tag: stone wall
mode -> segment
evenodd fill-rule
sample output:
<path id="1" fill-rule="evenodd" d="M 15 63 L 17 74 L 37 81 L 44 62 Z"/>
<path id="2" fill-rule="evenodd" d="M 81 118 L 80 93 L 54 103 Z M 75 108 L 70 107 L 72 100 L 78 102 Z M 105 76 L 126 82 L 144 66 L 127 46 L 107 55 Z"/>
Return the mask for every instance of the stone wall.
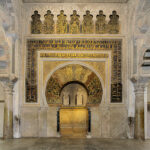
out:
<path id="1" fill-rule="evenodd" d="M 93 138 L 127 138 L 127 112 L 126 108 L 122 105 L 116 106 L 111 106 L 105 107 L 103 104 L 99 107 L 92 107 L 90 108 L 91 112 L 91 131 L 88 135 L 89 137 L 89 135 Z M 21 112 L 21 136 L 24 137 L 57 137 L 61 136 L 59 132 L 57 132 L 57 114 L 58 108 L 56 107 L 49 107 L 51 108 L 43 107 L 22 107 Z"/>

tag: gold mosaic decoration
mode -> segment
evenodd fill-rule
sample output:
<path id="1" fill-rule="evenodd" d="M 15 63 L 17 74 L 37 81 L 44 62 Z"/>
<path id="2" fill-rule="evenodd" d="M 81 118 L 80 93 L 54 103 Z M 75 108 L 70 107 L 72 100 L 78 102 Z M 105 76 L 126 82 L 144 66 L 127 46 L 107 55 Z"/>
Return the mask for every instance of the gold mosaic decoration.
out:
<path id="1" fill-rule="evenodd" d="M 37 39 L 37 40 L 33 39 L 29 39 L 27 42 L 27 50 L 26 79 L 26 102 L 37 102 L 37 50 L 46 51 L 51 51 L 49 50 L 55 51 L 62 50 L 67 52 L 67 50 L 72 51 L 88 51 L 92 52 L 94 50 L 99 51 L 104 50 L 108 51 L 109 49 L 112 53 L 112 60 L 111 65 L 112 63 L 111 78 L 111 101 L 112 103 L 117 102 L 122 102 L 122 85 L 121 64 L 121 56 L 122 44 L 122 40 L 116 39 L 111 39 L 113 40 L 107 39 L 108 40 L 98 39 L 63 39 L 59 39 L 41 40 Z M 64 77 L 66 77 L 65 81 L 70 81 L 70 76 L 75 77 L 71 74 L 73 73 L 71 67 L 69 73 L 67 70 L 66 74 L 68 74 Z M 59 79 L 61 78 L 61 74 L 58 78 Z M 76 76 L 78 77 L 77 73 Z M 84 80 L 83 77 L 82 80 Z M 46 54 L 42 55 L 43 56 Z M 56 56 L 55 54 L 54 57 Z M 74 55 L 73 58 L 75 57 Z"/>
<path id="2" fill-rule="evenodd" d="M 44 19 L 43 30 L 44 34 L 53 34 L 54 32 L 54 19 L 53 21 L 54 15 L 50 13 L 52 12 L 49 10 L 48 9 L 47 14 L 44 15 L 45 21 Z"/>
<path id="3" fill-rule="evenodd" d="M 40 53 L 40 57 L 43 58 L 107 58 L 110 56 L 108 54 L 94 53 Z"/>
<path id="4" fill-rule="evenodd" d="M 67 16 L 65 15 L 63 10 L 61 10 L 59 15 L 56 17 L 58 18 L 57 23 L 57 33 L 59 34 L 63 34 L 67 33 L 67 19 L 66 21 Z"/>
<path id="5" fill-rule="evenodd" d="M 53 74 L 50 78 L 47 84 L 46 91 L 46 93 L 45 93 L 48 104 L 62 104 L 62 102 L 60 96 L 61 90 L 65 84 L 69 82 L 74 81 L 84 84 L 86 88 L 88 91 L 88 99 L 87 104 L 98 104 L 101 102 L 102 98 L 103 92 L 100 80 L 99 79 L 96 75 L 96 74 L 92 72 L 92 71 L 85 67 L 77 64 L 70 64 L 72 65 L 68 65 L 60 69 L 59 69 L 55 72 Z"/>
<path id="6" fill-rule="evenodd" d="M 89 10 L 87 10 L 85 15 L 83 15 L 83 21 L 80 21 L 80 15 L 76 13 L 78 12 L 75 10 L 73 10 L 73 14 L 71 15 L 70 16 L 70 21 L 67 21 L 67 15 L 64 14 L 64 10 L 61 10 L 59 15 L 57 15 L 57 20 L 55 24 L 54 19 L 53 21 L 54 16 L 49 9 L 47 12 L 48 13 L 44 15 L 45 21 L 44 19 L 43 25 L 40 19 L 40 14 L 38 14 L 38 11 L 34 11 L 34 14 L 30 17 L 32 18 L 31 25 L 31 33 L 34 34 L 93 34 L 95 33 L 100 34 L 104 34 L 108 33 L 113 34 L 118 34 L 119 32 L 120 27 L 119 26 L 119 16 L 116 11 L 113 11 L 111 15 L 109 16 L 110 20 L 108 21 L 104 20 L 106 19 L 106 15 L 104 15 L 102 10 L 100 10 L 98 15 L 96 17 L 96 21 L 94 24 L 93 17 L 92 13 L 91 15 Z M 54 30 L 56 27 L 56 31 Z"/>

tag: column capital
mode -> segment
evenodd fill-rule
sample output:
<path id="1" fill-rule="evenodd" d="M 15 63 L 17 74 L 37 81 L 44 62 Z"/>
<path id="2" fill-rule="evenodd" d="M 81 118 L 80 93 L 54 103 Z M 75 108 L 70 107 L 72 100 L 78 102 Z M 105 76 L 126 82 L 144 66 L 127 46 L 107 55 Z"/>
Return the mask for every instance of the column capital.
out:
<path id="1" fill-rule="evenodd" d="M 17 80 L 17 78 L 13 76 L 9 77 L 0 77 L 0 81 L 1 81 L 3 88 L 4 86 L 5 93 L 10 94 L 14 93 L 13 92 L 13 89 L 14 85 Z"/>
<path id="2" fill-rule="evenodd" d="M 145 87 L 147 87 L 148 84 L 150 80 L 150 77 L 141 77 L 135 76 L 131 78 L 131 80 L 134 86 L 134 92 L 137 93 L 142 93 L 140 94 L 144 93 Z"/>

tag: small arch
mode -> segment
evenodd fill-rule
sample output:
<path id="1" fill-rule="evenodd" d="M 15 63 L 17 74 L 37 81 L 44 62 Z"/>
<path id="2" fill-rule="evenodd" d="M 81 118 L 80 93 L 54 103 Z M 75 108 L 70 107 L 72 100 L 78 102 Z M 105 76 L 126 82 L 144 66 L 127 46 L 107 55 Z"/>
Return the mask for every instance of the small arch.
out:
<path id="1" fill-rule="evenodd" d="M 62 89 L 60 95 L 60 97 L 62 101 L 62 105 L 65 106 L 86 106 L 88 101 L 88 97 L 87 90 L 83 84 L 81 84 L 78 82 L 68 82 L 70 83 L 66 84 L 65 85 Z"/>
<path id="2" fill-rule="evenodd" d="M 64 88 L 65 87 L 70 84 L 72 84 L 76 83 L 81 85 L 86 89 L 88 96 L 89 94 L 89 92 L 86 86 L 84 86 L 86 85 L 79 81 L 71 81 L 66 83 L 65 83 L 62 87 L 60 91 L 60 95 L 61 93 L 61 92 Z"/>

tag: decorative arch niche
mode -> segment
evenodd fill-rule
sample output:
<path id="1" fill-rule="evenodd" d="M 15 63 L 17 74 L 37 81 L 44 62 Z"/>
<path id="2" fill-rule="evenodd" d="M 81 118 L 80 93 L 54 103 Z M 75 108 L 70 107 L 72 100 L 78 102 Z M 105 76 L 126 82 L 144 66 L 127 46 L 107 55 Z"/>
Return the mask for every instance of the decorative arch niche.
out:
<path id="1" fill-rule="evenodd" d="M 87 91 L 88 94 L 87 105 L 97 105 L 101 103 L 103 92 L 102 85 L 99 78 L 98 77 L 95 73 L 88 68 L 84 66 L 77 64 L 70 64 L 68 65 L 63 67 L 57 70 L 52 74 L 47 83 L 45 93 L 46 99 L 48 104 L 51 105 L 62 105 L 61 90 L 62 92 L 63 87 L 69 83 L 74 82 L 79 83 L 83 85 Z"/>

